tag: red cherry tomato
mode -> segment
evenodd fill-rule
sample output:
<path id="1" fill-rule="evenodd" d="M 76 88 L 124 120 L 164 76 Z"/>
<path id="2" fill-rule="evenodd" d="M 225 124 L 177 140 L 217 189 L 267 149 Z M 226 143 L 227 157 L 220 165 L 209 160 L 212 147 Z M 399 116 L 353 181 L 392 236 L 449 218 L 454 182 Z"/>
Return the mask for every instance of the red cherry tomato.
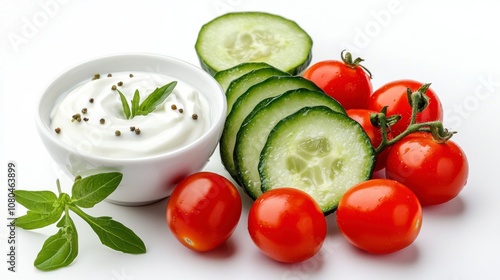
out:
<path id="1" fill-rule="evenodd" d="M 350 243 L 359 248 L 373 254 L 385 254 L 394 252 L 402 249 L 413 243 L 420 231 L 422 220 L 422 209 L 418 199 L 412 191 L 401 183 L 392 180 L 382 179 L 372 179 L 356 185 L 346 191 L 339 203 L 336 214 L 339 229 Z"/>
<path id="2" fill-rule="evenodd" d="M 461 191 L 467 182 L 469 166 L 466 156 L 462 149 L 455 143 L 451 139 L 442 144 L 434 141 L 431 134 L 422 132 L 410 134 L 393 145 L 387 159 L 386 177 L 396 180 L 404 184 L 411 189 L 418 197 L 422 205 L 431 205 L 440 204 L 448 201 L 457 196 Z"/>
<path id="3" fill-rule="evenodd" d="M 407 87 L 414 91 L 418 90 L 423 84 L 417 81 L 409 80 L 397 80 L 384 85 L 375 91 L 370 98 L 368 109 L 380 112 L 384 106 L 388 106 L 387 111 L 387 116 L 401 114 L 401 119 L 390 128 L 394 136 L 395 136 L 406 130 L 410 122 L 412 110 L 407 97 Z M 428 107 L 418 114 L 416 120 L 419 123 L 438 120 L 443 121 L 443 111 L 441 102 L 435 92 L 430 88 L 426 91 L 426 95 L 429 99 Z"/>
<path id="4" fill-rule="evenodd" d="M 342 61 L 330 60 L 321 61 L 314 64 L 305 71 L 303 76 L 312 81 L 325 92 L 330 96 L 337 100 L 346 110 L 357 108 L 368 108 L 369 99 L 372 92 L 372 87 L 370 74 L 365 71 L 357 62 L 353 62 L 345 58 L 342 54 Z"/>
<path id="5" fill-rule="evenodd" d="M 202 252 L 211 250 L 222 244 L 231 236 L 237 225 L 241 215 L 242 207 L 241 199 L 238 191 L 232 183 L 223 176 L 209 172 L 199 172 L 187 177 L 178 184 L 172 193 L 167 204 L 166 213 L 167 224 L 174 235 L 183 245 L 193 250 Z"/>
<path id="6" fill-rule="evenodd" d="M 255 201 L 250 209 L 248 217 L 248 230 L 251 237 L 255 244 L 264 254 L 277 261 L 288 263 L 299 262 L 307 259 L 315 255 L 320 249 L 326 237 L 326 231 L 327 229 L 326 220 L 319 206 L 310 195 L 298 189 L 285 187 L 270 190 L 259 196 Z"/>
<path id="7" fill-rule="evenodd" d="M 382 134 L 380 128 L 373 125 L 370 119 L 371 114 L 378 112 L 374 111 L 365 109 L 351 109 L 346 111 L 349 117 L 350 117 L 360 124 L 369 137 L 374 148 L 378 147 L 382 141 Z M 374 170 L 375 172 L 385 168 L 385 164 L 386 160 L 390 147 L 388 147 L 381 152 L 377 157 L 375 166 Z M 391 132 L 388 132 L 388 139 L 392 138 Z"/>

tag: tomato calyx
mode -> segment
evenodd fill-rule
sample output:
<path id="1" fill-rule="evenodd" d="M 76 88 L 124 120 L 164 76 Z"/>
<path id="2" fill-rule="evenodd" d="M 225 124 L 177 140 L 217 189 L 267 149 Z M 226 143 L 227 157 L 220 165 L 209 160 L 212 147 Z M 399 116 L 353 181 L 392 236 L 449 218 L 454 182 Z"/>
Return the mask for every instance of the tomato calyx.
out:
<path id="1" fill-rule="evenodd" d="M 372 75 L 371 73 L 365 66 L 361 65 L 361 61 L 362 62 L 365 60 L 357 56 L 357 58 L 353 60 L 352 56 L 350 52 L 348 52 L 344 49 L 341 53 L 341 59 L 344 63 L 347 66 L 353 69 L 354 69 L 357 67 L 359 67 L 363 69 L 368 75 L 370 79 L 372 79 Z"/>
<path id="2" fill-rule="evenodd" d="M 430 88 L 431 83 L 426 83 L 428 84 L 423 84 L 420 88 L 413 92 L 410 88 L 407 88 L 407 97 L 410 107 L 411 105 L 412 110 L 412 114 L 411 118 L 410 125 L 416 123 L 416 118 L 418 113 L 422 112 L 428 106 L 429 102 L 429 98 L 425 95 L 426 91 Z"/>
<path id="3" fill-rule="evenodd" d="M 401 115 L 395 115 L 387 116 L 387 110 L 388 106 L 384 106 L 381 111 L 380 113 L 372 113 L 370 116 L 370 122 L 371 122 L 373 126 L 380 128 L 384 127 L 385 128 L 385 132 L 386 134 L 392 125 L 393 125 L 401 119 Z"/>
<path id="4" fill-rule="evenodd" d="M 379 127 L 382 135 L 382 140 L 379 146 L 375 148 L 376 154 L 380 154 L 384 149 L 394 144 L 409 134 L 416 132 L 424 132 L 431 133 L 433 140 L 439 143 L 443 143 L 450 139 L 456 132 L 454 131 L 450 131 L 444 127 L 441 121 L 432 121 L 419 123 L 416 121 L 417 115 L 427 107 L 429 103 L 429 99 L 426 95 L 426 92 L 432 84 L 428 83 L 423 85 L 415 91 L 412 91 L 409 87 L 407 90 L 407 98 L 412 110 L 411 111 L 411 116 L 410 123 L 404 131 L 397 135 L 395 135 L 389 140 L 388 134 L 389 128 L 401 119 L 401 115 L 395 115 L 387 116 L 387 105 L 378 113 L 371 114 L 370 119 L 373 125 Z"/>

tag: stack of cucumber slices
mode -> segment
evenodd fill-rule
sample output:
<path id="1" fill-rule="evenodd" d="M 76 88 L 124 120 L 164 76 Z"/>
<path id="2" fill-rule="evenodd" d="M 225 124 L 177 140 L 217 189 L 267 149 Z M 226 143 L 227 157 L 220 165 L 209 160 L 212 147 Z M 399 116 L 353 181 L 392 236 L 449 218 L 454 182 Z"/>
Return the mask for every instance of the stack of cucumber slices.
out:
<path id="1" fill-rule="evenodd" d="M 196 48 L 202 67 L 214 76 L 226 93 L 228 112 L 219 146 L 222 163 L 229 173 L 251 198 L 255 199 L 264 192 L 275 188 L 292 187 L 300 189 L 311 195 L 320 206 L 325 215 L 335 210 L 341 197 L 347 189 L 358 183 L 370 178 L 374 164 L 375 154 L 369 138 L 359 124 L 347 116 L 343 107 L 335 100 L 327 95 L 311 81 L 297 75 L 297 69 L 305 69 L 310 64 L 312 43 L 308 35 L 293 22 L 277 16 L 258 12 L 226 14 L 214 20 L 203 27 L 198 38 Z M 252 38 L 259 37 L 252 32 L 262 32 L 262 25 L 266 26 L 267 38 L 278 37 L 287 42 L 286 37 L 304 39 L 303 41 L 289 41 L 282 50 L 278 50 L 264 59 L 256 61 L 236 61 L 220 51 L 223 46 L 214 47 L 213 52 L 207 52 L 208 45 L 223 44 L 228 40 L 232 41 L 235 32 L 243 32 Z M 207 42 L 209 34 L 217 34 L 217 38 L 211 38 L 212 42 Z M 258 18 L 258 24 L 251 23 Z"/>

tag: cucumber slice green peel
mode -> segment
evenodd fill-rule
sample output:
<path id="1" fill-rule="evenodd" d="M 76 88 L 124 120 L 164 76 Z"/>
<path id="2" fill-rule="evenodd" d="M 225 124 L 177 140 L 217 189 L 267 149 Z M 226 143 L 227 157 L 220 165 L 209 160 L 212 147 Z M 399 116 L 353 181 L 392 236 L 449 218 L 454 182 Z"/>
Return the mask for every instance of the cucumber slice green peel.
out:
<path id="1" fill-rule="evenodd" d="M 262 62 L 245 62 L 247 63 L 242 63 L 228 69 L 223 70 L 218 72 L 214 75 L 214 79 L 219 83 L 225 93 L 231 82 L 253 70 L 264 68 L 272 68 L 269 64 Z"/>
<path id="2" fill-rule="evenodd" d="M 344 108 L 335 100 L 321 91 L 311 90 L 302 88 L 288 91 L 276 97 L 266 99 L 260 102 L 245 120 L 238 132 L 234 152 L 234 159 L 236 170 L 245 191 L 253 200 L 262 194 L 260 178 L 258 167 L 260 158 L 260 154 L 265 144 L 269 133 L 280 120 L 307 106 L 313 106 L 324 105 L 339 113 L 345 114 Z"/>
<path id="3" fill-rule="evenodd" d="M 231 111 L 226 118 L 224 127 L 220 141 L 220 152 L 222 164 L 236 182 L 240 183 L 240 179 L 236 170 L 233 156 L 236 139 L 237 134 L 244 120 L 261 101 L 268 98 L 277 96 L 289 90 L 301 88 L 306 88 L 312 90 L 322 90 L 312 82 L 300 76 L 273 76 L 263 81 L 248 88 L 248 90 L 239 97 L 233 105 Z"/>
<path id="4" fill-rule="evenodd" d="M 369 179 L 373 169 L 375 157 L 375 152 L 367 135 L 359 124 L 345 115 L 336 112 L 324 106 L 317 106 L 313 107 L 306 107 L 280 121 L 270 133 L 260 157 L 259 170 L 262 192 L 281 187 L 292 187 L 300 189 L 311 195 L 319 205 L 325 215 L 335 211 L 342 196 L 348 189 L 356 184 Z"/>
<path id="5" fill-rule="evenodd" d="M 278 69 L 273 67 L 269 68 L 264 68 L 252 70 L 238 78 L 234 80 L 230 83 L 226 92 L 227 110 L 228 115 L 232 109 L 233 105 L 240 96 L 245 93 L 247 89 L 254 85 L 259 83 L 270 77 L 275 76 L 289 76 L 291 75 Z"/>
<path id="6" fill-rule="evenodd" d="M 261 12 L 233 12 L 222 15 L 203 25 L 199 32 L 195 45 L 195 49 L 202 68 L 213 75 L 220 71 L 227 69 L 244 62 L 265 62 L 279 69 L 294 75 L 300 73 L 308 67 L 312 58 L 312 38 L 295 22 L 277 15 Z"/>

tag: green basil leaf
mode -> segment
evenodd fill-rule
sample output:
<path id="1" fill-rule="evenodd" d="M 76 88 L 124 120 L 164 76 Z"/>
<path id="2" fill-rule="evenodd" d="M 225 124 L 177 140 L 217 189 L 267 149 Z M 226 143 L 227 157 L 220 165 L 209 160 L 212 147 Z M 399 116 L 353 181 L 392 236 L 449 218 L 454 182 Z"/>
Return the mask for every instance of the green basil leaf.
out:
<path id="1" fill-rule="evenodd" d="M 149 113 L 148 111 L 144 111 L 139 109 L 138 111 L 137 109 L 136 116 L 140 115 L 145 116 L 149 114 Z"/>
<path id="2" fill-rule="evenodd" d="M 100 202 L 110 195 L 118 186 L 122 179 L 123 175 L 118 172 L 111 172 L 107 173 L 102 173 L 86 177 L 75 181 L 72 190 L 72 195 L 71 200 L 77 205 L 84 208 L 89 208 Z"/>
<path id="3" fill-rule="evenodd" d="M 130 119 L 131 115 L 131 111 L 127 100 L 126 98 L 120 90 L 117 90 L 119 94 L 122 105 L 122 106 L 126 119 Z"/>
<path id="4" fill-rule="evenodd" d="M 79 208 L 74 206 L 70 206 L 70 209 L 76 213 L 86 221 L 98 236 L 102 244 L 118 251 L 125 252 L 123 253 L 138 254 L 145 253 L 146 249 L 145 245 L 141 239 L 130 229 L 122 224 L 114 220 L 110 217 L 93 217 L 85 213 Z"/>
<path id="5" fill-rule="evenodd" d="M 43 213 L 50 213 L 54 208 L 54 203 L 56 202 L 57 198 L 56 194 L 50 191 L 36 191 L 18 190 L 14 190 L 16 201 L 25 207 L 29 210 L 36 212 Z"/>
<path id="6" fill-rule="evenodd" d="M 44 213 L 28 210 L 26 214 L 15 219 L 15 223 L 16 227 L 19 227 L 28 230 L 40 228 L 50 225 L 58 221 L 62 214 L 64 209 L 63 205 L 59 205 L 58 207 L 53 208 L 51 212 Z"/>
<path id="7" fill-rule="evenodd" d="M 139 109 L 140 109 L 142 115 L 146 115 L 154 111 L 158 105 L 159 105 L 168 97 L 175 87 L 177 83 L 178 82 L 174 81 L 172 82 L 154 90 L 141 104 Z M 146 112 L 145 114 L 142 112 Z"/>
<path id="8" fill-rule="evenodd" d="M 41 270 L 48 271 L 67 266 L 71 264 L 76 258 L 78 254 L 78 236 L 75 225 L 69 216 L 65 215 L 57 225 L 60 229 L 56 234 L 49 237 L 44 243 L 34 262 L 35 267 Z"/>
<path id="9" fill-rule="evenodd" d="M 133 118 L 135 117 L 137 112 L 139 109 L 140 97 L 139 92 L 137 89 L 134 94 L 133 99 L 131 101 L 132 108 L 131 111 L 131 118 Z"/>

